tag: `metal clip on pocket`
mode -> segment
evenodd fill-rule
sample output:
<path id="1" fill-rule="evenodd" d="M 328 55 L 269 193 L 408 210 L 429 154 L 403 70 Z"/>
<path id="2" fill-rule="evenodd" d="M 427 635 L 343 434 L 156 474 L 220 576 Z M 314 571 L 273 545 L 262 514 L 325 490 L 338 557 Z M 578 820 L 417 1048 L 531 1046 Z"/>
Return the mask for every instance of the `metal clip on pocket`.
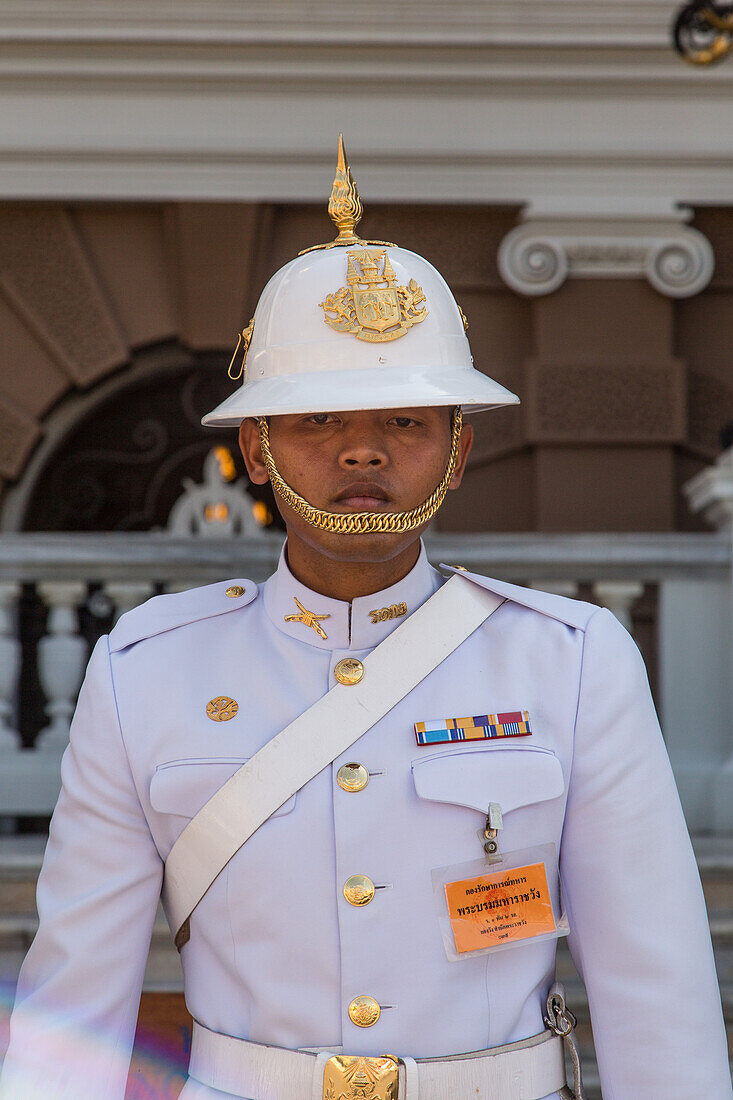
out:
<path id="1" fill-rule="evenodd" d="M 577 1022 L 575 1015 L 567 1008 L 565 1001 L 565 992 L 562 984 L 556 982 L 551 986 L 546 1004 L 547 1012 L 544 1021 L 548 1028 L 562 1039 L 566 1052 L 570 1059 L 573 1070 L 573 1088 L 571 1093 L 569 1089 L 563 1090 L 561 1095 L 568 1100 L 585 1100 L 579 1054 L 574 1032 Z"/>
<path id="2" fill-rule="evenodd" d="M 503 817 L 500 803 L 490 802 L 485 827 L 479 833 L 479 838 L 482 843 L 489 864 L 495 864 L 503 862 L 503 858 L 499 848 L 498 833 L 503 827 Z"/>

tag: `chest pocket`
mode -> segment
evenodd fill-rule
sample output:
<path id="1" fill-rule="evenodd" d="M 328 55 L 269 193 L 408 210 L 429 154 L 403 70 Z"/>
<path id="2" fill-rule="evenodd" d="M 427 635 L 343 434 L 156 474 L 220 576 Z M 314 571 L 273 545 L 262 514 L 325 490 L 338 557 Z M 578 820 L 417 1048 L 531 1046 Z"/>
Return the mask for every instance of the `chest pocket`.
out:
<path id="1" fill-rule="evenodd" d="M 153 809 L 159 813 L 176 815 L 192 819 L 196 814 L 231 776 L 245 763 L 248 758 L 201 758 L 168 762 L 158 765 L 150 783 L 150 801 Z M 280 818 L 294 810 L 297 794 L 293 796 L 271 816 Z"/>
<path id="2" fill-rule="evenodd" d="M 448 752 L 413 761 L 412 768 L 416 792 L 421 799 L 469 807 L 486 814 L 490 802 L 499 802 L 505 815 L 518 808 L 557 798 L 563 794 L 565 785 L 561 763 L 550 750 L 529 747 L 521 749 L 488 749 Z"/>

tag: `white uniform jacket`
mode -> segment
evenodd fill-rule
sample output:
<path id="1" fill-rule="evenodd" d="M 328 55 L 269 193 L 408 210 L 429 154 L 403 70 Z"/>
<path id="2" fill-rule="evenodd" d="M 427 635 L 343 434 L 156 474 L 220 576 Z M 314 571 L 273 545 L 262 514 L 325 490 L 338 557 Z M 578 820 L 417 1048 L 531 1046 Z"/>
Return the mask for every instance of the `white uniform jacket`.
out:
<path id="1" fill-rule="evenodd" d="M 197 908 L 182 955 L 187 1003 L 192 1015 L 210 1029 L 268 1044 L 419 1057 L 450 1055 L 514 1041 L 543 1030 L 543 1004 L 554 970 L 555 940 L 451 962 L 446 957 L 434 904 L 430 870 L 482 857 L 478 837 L 490 800 L 504 808 L 503 849 L 557 844 L 573 956 L 587 986 L 605 1100 L 731 1100 L 731 1086 L 716 973 L 698 874 L 639 652 L 612 614 L 595 606 L 474 576 L 473 581 L 507 597 L 494 615 L 347 752 L 303 787 L 240 850 Z M 284 562 L 263 587 L 239 579 L 154 599 L 124 616 L 93 653 L 78 704 L 38 893 L 40 927 L 21 974 L 1 1095 L 4 1100 L 121 1100 L 164 859 L 188 820 L 241 764 L 334 685 L 334 664 L 345 655 L 364 656 L 400 623 L 401 603 L 409 614 L 443 583 L 423 553 L 414 569 L 397 586 L 347 604 L 315 594 L 296 581 Z M 531 736 L 417 746 L 414 722 L 519 710 L 530 713 Z M 351 874 L 367 874 L 378 888 L 371 904 L 354 908 L 341 889 Z M 359 994 L 374 997 L 383 1011 L 373 1027 L 352 1024 L 347 1006 Z M 359 761 L 371 777 L 358 793 L 340 788 L 336 772 L 347 761 Z M 236 700 L 239 712 L 229 721 L 210 721 L 206 703 L 222 695 Z M 224 1097 L 189 1079 L 185 1100 Z M 300 617 L 295 598 L 320 619 L 324 639 Z M 370 614 L 394 605 L 393 618 Z"/>

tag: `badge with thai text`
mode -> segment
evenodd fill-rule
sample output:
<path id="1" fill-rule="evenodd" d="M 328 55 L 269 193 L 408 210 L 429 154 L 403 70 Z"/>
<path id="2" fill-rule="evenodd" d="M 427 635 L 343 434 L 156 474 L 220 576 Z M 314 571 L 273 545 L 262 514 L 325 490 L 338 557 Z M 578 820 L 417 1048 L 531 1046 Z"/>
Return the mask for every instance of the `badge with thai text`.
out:
<path id="1" fill-rule="evenodd" d="M 528 711 L 514 711 L 464 717 L 435 719 L 416 722 L 414 726 L 417 744 L 421 746 L 446 743 L 492 739 L 505 737 L 530 736 L 532 732 Z"/>
<path id="2" fill-rule="evenodd" d="M 446 953 L 451 961 L 517 946 L 527 942 L 560 937 L 569 931 L 567 919 L 559 913 L 559 881 L 555 845 L 547 845 L 503 854 L 499 866 L 481 860 L 432 871 L 433 886 Z"/>
<path id="3" fill-rule="evenodd" d="M 554 932 L 556 928 L 544 864 L 537 863 L 507 871 L 503 870 L 445 884 L 445 890 L 456 949 L 460 953 Z"/>

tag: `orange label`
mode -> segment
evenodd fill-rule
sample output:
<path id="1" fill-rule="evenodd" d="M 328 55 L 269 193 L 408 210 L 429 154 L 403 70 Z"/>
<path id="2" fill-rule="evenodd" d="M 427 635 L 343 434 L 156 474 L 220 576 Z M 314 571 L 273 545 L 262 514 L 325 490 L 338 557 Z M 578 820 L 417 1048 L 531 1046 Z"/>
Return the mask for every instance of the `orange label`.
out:
<path id="1" fill-rule="evenodd" d="M 457 952 L 461 953 L 521 940 L 556 931 L 544 862 L 484 875 L 478 877 L 444 884 Z"/>

